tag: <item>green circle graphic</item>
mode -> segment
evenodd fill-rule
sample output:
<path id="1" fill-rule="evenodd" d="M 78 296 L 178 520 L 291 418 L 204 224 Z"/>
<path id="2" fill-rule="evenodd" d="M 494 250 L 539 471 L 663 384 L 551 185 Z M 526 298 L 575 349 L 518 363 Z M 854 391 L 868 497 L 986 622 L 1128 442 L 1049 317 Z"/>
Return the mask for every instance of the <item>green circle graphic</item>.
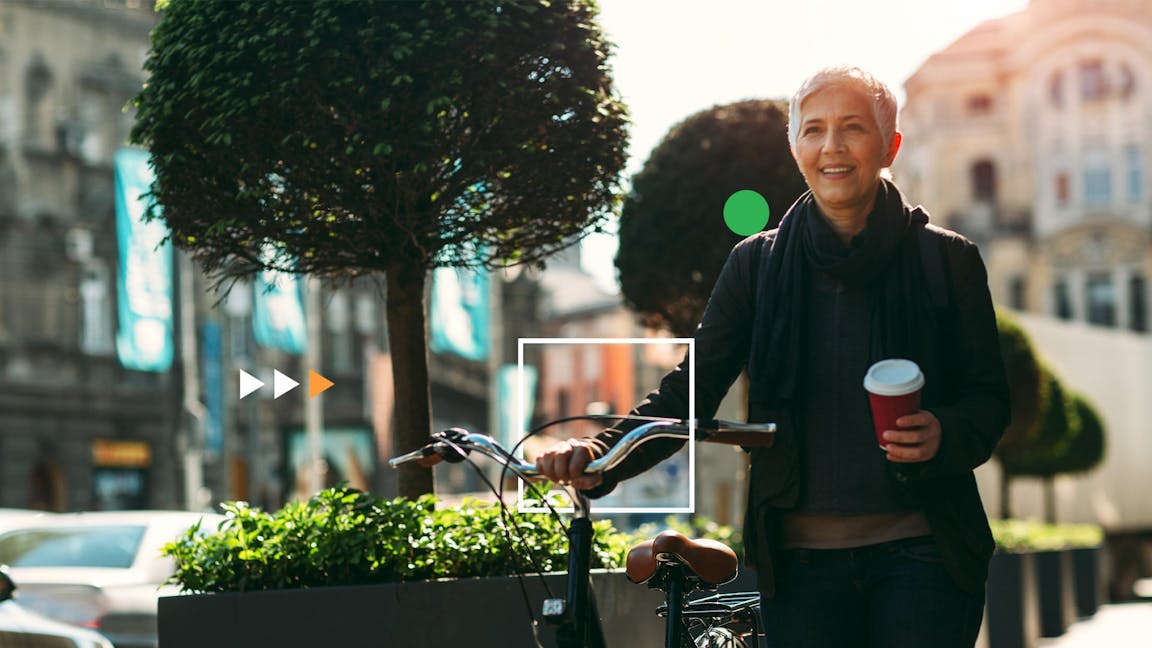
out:
<path id="1" fill-rule="evenodd" d="M 729 229 L 740 236 L 749 236 L 763 230 L 769 221 L 770 213 L 769 205 L 764 197 L 754 190 L 741 190 L 735 192 L 726 200 L 723 210 L 724 221 Z"/>

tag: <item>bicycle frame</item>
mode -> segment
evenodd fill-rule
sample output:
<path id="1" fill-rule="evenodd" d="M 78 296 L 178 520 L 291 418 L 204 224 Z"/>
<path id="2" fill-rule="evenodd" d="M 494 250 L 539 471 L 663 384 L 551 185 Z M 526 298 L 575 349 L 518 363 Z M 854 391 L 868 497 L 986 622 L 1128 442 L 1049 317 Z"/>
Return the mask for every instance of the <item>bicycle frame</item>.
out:
<path id="1" fill-rule="evenodd" d="M 573 495 L 574 513 L 568 529 L 569 549 L 567 569 L 568 573 L 566 599 L 562 601 L 551 599 L 545 601 L 543 617 L 557 625 L 557 641 L 559 648 L 605 648 L 606 642 L 590 584 L 591 546 L 593 535 L 593 529 L 590 517 L 590 503 L 587 497 L 575 489 L 567 489 Z"/>

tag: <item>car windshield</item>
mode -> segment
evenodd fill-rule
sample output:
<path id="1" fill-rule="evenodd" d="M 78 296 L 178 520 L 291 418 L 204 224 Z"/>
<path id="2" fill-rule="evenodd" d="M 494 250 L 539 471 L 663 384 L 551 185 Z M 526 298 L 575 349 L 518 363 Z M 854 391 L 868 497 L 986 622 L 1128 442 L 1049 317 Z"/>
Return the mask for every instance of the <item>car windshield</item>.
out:
<path id="1" fill-rule="evenodd" d="M 6 564 L 12 567 L 78 567 L 123 568 L 131 567 L 147 527 L 137 525 L 24 529 L 0 535 L 0 564 Z"/>

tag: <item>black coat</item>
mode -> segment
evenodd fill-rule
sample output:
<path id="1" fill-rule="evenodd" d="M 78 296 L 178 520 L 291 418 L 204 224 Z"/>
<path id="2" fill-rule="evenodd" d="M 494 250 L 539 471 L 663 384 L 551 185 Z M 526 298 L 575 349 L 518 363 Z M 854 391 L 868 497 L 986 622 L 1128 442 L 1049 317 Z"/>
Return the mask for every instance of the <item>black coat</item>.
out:
<path id="1" fill-rule="evenodd" d="M 926 378 L 921 405 L 939 419 L 942 431 L 941 448 L 932 460 L 919 464 L 891 464 L 889 473 L 899 493 L 925 513 L 951 576 L 964 590 L 982 590 L 994 544 L 972 470 L 988 460 L 1009 420 L 1009 398 L 985 267 L 974 244 L 957 234 L 928 224 L 929 243 L 922 248 L 929 253 L 938 249 L 945 263 L 924 263 L 925 267 L 944 267 L 949 293 L 945 302 L 938 305 L 924 358 L 917 358 Z M 748 237 L 733 249 L 717 281 L 695 338 L 695 414 L 702 418 L 712 417 L 734 380 L 747 365 L 755 311 L 756 277 L 771 252 L 776 230 Z M 779 513 L 795 506 L 800 482 L 800 451 L 803 441 L 789 410 L 772 409 L 751 394 L 748 403 L 748 421 L 778 423 L 777 441 L 771 449 L 751 449 L 749 489 L 743 536 L 747 563 L 757 570 L 761 592 L 774 593 L 773 558 L 778 549 Z M 688 410 L 688 357 L 632 413 L 651 416 L 686 417 Z M 587 494 L 596 497 L 611 491 L 618 482 L 639 473 L 675 452 L 683 443 L 660 441 L 647 443 L 606 476 L 603 484 Z M 595 438 L 605 446 L 613 445 L 627 428 L 606 430 Z"/>

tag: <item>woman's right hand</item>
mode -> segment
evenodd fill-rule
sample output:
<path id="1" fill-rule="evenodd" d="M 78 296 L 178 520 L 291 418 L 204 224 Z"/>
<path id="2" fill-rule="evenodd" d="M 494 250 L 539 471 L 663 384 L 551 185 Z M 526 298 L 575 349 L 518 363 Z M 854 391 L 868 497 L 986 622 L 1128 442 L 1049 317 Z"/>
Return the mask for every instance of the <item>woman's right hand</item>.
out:
<path id="1" fill-rule="evenodd" d="M 599 456 L 599 449 L 595 444 L 585 439 L 570 439 L 556 444 L 537 457 L 536 462 L 537 470 L 544 476 L 553 481 L 562 485 L 569 484 L 578 490 L 586 490 L 594 488 L 602 483 L 603 479 L 601 474 L 584 475 L 584 470 L 588 464 Z"/>

